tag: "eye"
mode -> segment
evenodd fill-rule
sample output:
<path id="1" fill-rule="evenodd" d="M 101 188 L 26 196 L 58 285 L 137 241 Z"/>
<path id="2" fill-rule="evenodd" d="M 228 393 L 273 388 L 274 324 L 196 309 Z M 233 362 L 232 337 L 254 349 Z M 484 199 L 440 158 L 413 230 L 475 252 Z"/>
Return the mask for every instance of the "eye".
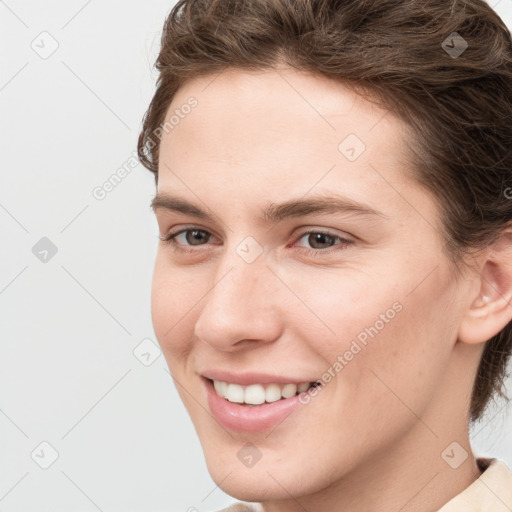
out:
<path id="1" fill-rule="evenodd" d="M 182 247 L 204 245 L 202 242 L 207 241 L 212 234 L 205 230 L 194 228 L 189 228 L 187 229 L 183 229 L 175 233 L 170 233 L 164 236 L 159 237 L 161 241 L 168 244 L 172 244 L 174 249 L 179 251 L 190 252 Z"/>
<path id="2" fill-rule="evenodd" d="M 310 248 L 300 245 L 298 246 L 301 251 L 313 255 L 320 255 L 343 249 L 354 242 L 353 241 L 325 231 L 317 230 L 310 230 L 299 235 L 295 240 L 294 244 L 304 239 L 310 244 Z M 196 252 L 189 247 L 204 245 L 208 244 L 209 239 L 213 236 L 209 231 L 195 227 L 185 228 L 185 229 L 159 237 L 161 241 L 167 244 L 171 244 L 173 249 L 180 252 L 189 253 Z"/>
<path id="3" fill-rule="evenodd" d="M 298 237 L 297 241 L 301 241 L 304 238 L 311 248 L 300 246 L 298 246 L 304 249 L 306 253 L 314 254 L 315 255 L 324 254 L 327 252 L 332 252 L 330 249 L 339 245 L 338 249 L 333 250 L 339 250 L 353 243 L 351 240 L 343 238 L 337 235 L 331 234 L 332 233 L 316 230 L 310 230 L 303 233 Z M 337 241 L 340 243 L 335 243 Z"/>

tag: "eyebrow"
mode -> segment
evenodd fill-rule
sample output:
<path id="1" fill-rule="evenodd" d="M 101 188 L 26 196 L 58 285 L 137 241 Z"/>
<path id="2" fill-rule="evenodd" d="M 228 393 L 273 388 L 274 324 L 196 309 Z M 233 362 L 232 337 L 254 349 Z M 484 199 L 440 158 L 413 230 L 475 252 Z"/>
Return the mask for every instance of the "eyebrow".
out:
<path id="1" fill-rule="evenodd" d="M 292 199 L 281 203 L 269 203 L 261 212 L 261 220 L 265 223 L 279 222 L 285 219 L 317 214 L 331 214 L 348 213 L 359 216 L 390 218 L 387 215 L 363 203 L 358 202 L 350 198 L 337 195 L 317 196 L 309 198 Z M 201 219 L 213 220 L 213 216 L 187 200 L 160 191 L 152 200 L 151 207 L 155 213 L 160 210 L 171 211 L 194 216 Z"/>

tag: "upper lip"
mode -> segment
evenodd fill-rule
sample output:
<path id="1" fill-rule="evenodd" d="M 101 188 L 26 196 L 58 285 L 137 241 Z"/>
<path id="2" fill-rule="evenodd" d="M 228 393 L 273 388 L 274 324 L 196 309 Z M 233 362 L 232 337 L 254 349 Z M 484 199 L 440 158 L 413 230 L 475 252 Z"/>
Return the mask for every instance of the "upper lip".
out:
<path id="1" fill-rule="evenodd" d="M 286 384 L 291 383 L 298 384 L 306 382 L 313 382 L 317 379 L 310 380 L 306 378 L 288 377 L 280 375 L 259 373 L 255 372 L 236 373 L 220 370 L 212 370 L 203 371 L 201 375 L 207 379 L 242 385 L 243 386 L 254 384 L 269 384 L 273 383 L 280 384 Z"/>

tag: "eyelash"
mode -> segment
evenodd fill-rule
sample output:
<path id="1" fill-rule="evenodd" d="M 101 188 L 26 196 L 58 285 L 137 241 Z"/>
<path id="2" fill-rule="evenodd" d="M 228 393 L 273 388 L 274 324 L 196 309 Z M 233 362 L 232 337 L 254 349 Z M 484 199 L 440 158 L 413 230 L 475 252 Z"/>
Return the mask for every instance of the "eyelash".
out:
<path id="1" fill-rule="evenodd" d="M 345 249 L 349 245 L 353 244 L 353 241 L 338 236 L 325 231 L 317 230 L 308 230 L 298 235 L 295 239 L 293 243 L 300 241 L 304 236 L 312 234 L 319 234 L 326 235 L 340 242 L 340 243 L 326 249 L 309 249 L 305 247 L 300 247 L 301 251 L 309 255 L 316 256 L 328 254 L 336 251 Z M 212 235 L 206 230 L 193 227 L 189 227 L 174 233 L 170 233 L 164 236 L 159 236 L 159 239 L 167 245 L 171 246 L 174 251 L 185 253 L 191 253 L 195 252 L 195 249 L 184 249 L 182 245 L 175 240 L 178 235 L 191 231 L 200 231 Z M 338 249 L 335 248 L 337 245 Z"/>

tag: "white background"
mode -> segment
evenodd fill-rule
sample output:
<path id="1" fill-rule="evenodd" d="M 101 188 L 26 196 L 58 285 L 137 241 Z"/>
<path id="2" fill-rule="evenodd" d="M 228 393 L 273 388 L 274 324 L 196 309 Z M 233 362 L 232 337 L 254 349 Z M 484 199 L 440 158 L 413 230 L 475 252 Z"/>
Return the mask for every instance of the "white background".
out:
<path id="1" fill-rule="evenodd" d="M 145 338 L 156 342 L 150 318 L 150 288 L 158 231 L 149 204 L 154 192 L 154 177 L 139 164 L 101 201 L 91 194 L 134 155 L 142 117 L 152 97 L 156 72 L 151 68 L 159 48 L 160 30 L 173 1 L 38 1 L 0 0 L 0 36 L 1 40 L 0 95 L 1 114 L 0 261 L 1 354 L 0 365 L 0 512 L 118 511 L 132 512 L 185 511 L 193 506 L 200 512 L 221 508 L 234 500 L 219 490 L 209 476 L 193 426 L 178 397 L 162 356 L 147 367 L 132 352 Z M 512 420 L 500 402 L 472 432 L 474 454 L 496 456 L 512 467 Z M 57 253 L 43 264 L 31 250 L 45 236 L 57 247 Z M 492 1 L 498 13 L 512 28 L 512 0 Z M 59 46 L 49 58 L 41 58 L 31 45 L 48 52 L 52 44 Z M 140 351 L 150 353 L 158 356 L 158 349 L 150 343 Z M 50 463 L 53 449 L 59 456 L 47 470 L 39 466 Z"/>

